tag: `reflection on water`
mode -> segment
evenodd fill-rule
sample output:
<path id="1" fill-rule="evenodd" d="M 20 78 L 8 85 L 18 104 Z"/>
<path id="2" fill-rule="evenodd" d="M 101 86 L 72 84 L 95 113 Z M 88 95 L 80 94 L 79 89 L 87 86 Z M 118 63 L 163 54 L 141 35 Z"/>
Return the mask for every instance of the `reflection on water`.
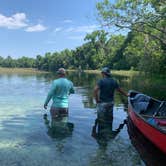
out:
<path id="1" fill-rule="evenodd" d="M 96 116 L 95 104 L 93 98 L 93 88 L 100 77 L 101 76 L 96 74 L 76 73 L 68 73 L 69 79 L 73 81 L 76 89 L 76 94 L 70 96 L 69 100 L 69 116 L 66 123 L 52 122 L 49 113 L 47 119 L 43 120 L 43 114 L 45 113 L 43 109 L 43 104 L 51 83 L 56 76 L 53 74 L 28 75 L 18 74 L 1 74 L 0 77 L 0 129 L 0 166 L 50 166 L 54 165 L 58 166 L 62 166 L 66 165 L 71 166 L 107 166 L 114 165 L 118 166 L 127 165 L 144 165 L 139 154 L 131 143 L 127 131 L 126 125 L 120 127 L 119 124 L 123 124 L 123 121 L 126 117 L 125 104 L 127 103 L 127 99 L 121 95 L 116 94 L 115 98 L 114 117 L 112 128 L 101 138 L 100 134 L 102 130 L 96 128 L 95 139 L 91 135 L 92 129 Z M 152 81 L 152 79 L 144 79 L 145 84 L 140 83 L 139 78 L 131 77 L 114 76 L 125 90 L 134 89 L 152 94 L 157 98 L 165 95 L 165 84 L 160 80 L 156 81 Z M 155 89 L 154 83 L 159 88 L 163 89 L 159 96 Z M 104 127 L 98 127 L 102 129 Z"/>
<path id="2" fill-rule="evenodd" d="M 67 117 L 63 117 L 63 119 L 56 118 L 57 119 L 51 119 L 51 123 L 47 116 L 47 114 L 45 114 L 44 117 L 45 124 L 48 130 L 47 132 L 49 136 L 56 139 L 61 140 L 67 137 L 71 136 L 74 128 L 74 124 L 70 122 L 69 123 L 67 119 L 66 119 Z M 65 118 L 65 121 L 64 119 Z"/>
<path id="3" fill-rule="evenodd" d="M 104 121 L 99 121 L 101 120 L 96 119 L 94 125 L 93 125 L 91 134 L 92 136 L 97 142 L 99 146 L 97 153 L 94 160 L 91 161 L 91 165 L 110 165 L 110 163 L 113 163 L 113 159 L 108 155 L 109 149 L 109 143 L 114 139 L 115 139 L 118 134 L 124 126 L 126 122 L 125 119 L 123 123 L 119 124 L 118 128 L 117 129 L 113 129 L 113 118 L 112 120 L 108 122 Z M 95 159 L 98 158 L 97 160 Z"/>
<path id="4" fill-rule="evenodd" d="M 166 155 L 153 145 L 139 130 L 135 127 L 130 118 L 128 118 L 127 122 L 128 132 L 130 136 L 131 141 L 132 143 L 139 153 L 141 157 L 148 166 L 165 166 L 166 162 Z"/>
<path id="5" fill-rule="evenodd" d="M 74 124 L 70 122 L 68 122 L 68 117 L 61 117 L 54 119 L 49 120 L 47 114 L 44 114 L 44 122 L 46 126 L 47 130 L 48 128 L 47 134 L 55 141 L 57 141 L 56 146 L 56 150 L 61 153 L 64 153 L 64 144 L 62 140 L 63 140 L 68 137 L 71 137 L 72 135 L 73 130 L 74 128 Z"/>
<path id="6" fill-rule="evenodd" d="M 104 121 L 101 121 L 97 119 L 96 118 L 94 126 L 92 128 L 92 135 L 91 133 L 92 137 L 94 137 L 97 141 L 97 142 L 101 148 L 105 149 L 106 150 L 108 143 L 110 139 L 114 139 L 120 131 L 124 126 L 126 122 L 126 120 L 124 120 L 124 122 L 120 124 L 119 125 L 117 129 L 113 130 L 113 118 L 112 120 L 108 122 Z"/>

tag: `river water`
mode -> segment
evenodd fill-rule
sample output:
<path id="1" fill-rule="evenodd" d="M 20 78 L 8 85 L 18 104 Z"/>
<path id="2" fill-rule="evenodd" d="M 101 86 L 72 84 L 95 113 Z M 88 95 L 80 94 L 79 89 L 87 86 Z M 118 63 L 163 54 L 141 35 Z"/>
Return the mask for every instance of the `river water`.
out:
<path id="1" fill-rule="evenodd" d="M 52 81 L 57 77 L 52 74 L 0 74 L 0 146 L 0 166 L 66 166 L 117 166 L 139 166 L 146 165 L 148 159 L 144 158 L 133 144 L 131 138 L 127 125 L 123 124 L 123 123 L 127 116 L 126 107 L 127 109 L 127 99 L 116 92 L 115 98 L 114 115 L 112 131 L 116 131 L 120 124 L 122 124 L 120 130 L 114 135 L 101 143 L 97 138 L 92 136 L 92 131 L 96 116 L 96 112 L 95 103 L 93 99 L 93 89 L 97 81 L 101 76 L 97 74 L 73 73 L 68 73 L 69 79 L 73 81 L 76 93 L 71 95 L 69 99 L 69 113 L 68 122 L 69 130 L 62 131 L 61 125 L 56 130 L 52 130 L 52 125 L 49 113 L 49 109 L 44 111 L 43 104 Z M 133 89 L 147 94 L 159 99 L 163 99 L 166 98 L 166 87 L 164 78 L 158 78 L 157 80 L 152 77 L 136 76 L 129 77 L 113 75 L 114 78 L 117 79 L 122 88 L 126 90 Z M 48 116 L 47 119 L 42 119 L 45 112 Z"/>

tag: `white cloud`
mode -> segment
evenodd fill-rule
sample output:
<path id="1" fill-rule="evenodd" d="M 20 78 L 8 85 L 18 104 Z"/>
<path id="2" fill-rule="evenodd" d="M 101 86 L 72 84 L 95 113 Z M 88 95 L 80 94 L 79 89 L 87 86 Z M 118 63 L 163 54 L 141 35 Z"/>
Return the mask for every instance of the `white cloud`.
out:
<path id="1" fill-rule="evenodd" d="M 9 29 L 18 29 L 24 27 L 28 26 L 27 25 L 26 21 L 27 23 L 26 14 L 24 13 L 17 13 L 9 17 L 5 16 L 1 14 L 0 15 L 0 27 L 5 27 Z"/>
<path id="2" fill-rule="evenodd" d="M 38 24 L 33 26 L 32 26 L 25 29 L 26 32 L 38 32 L 45 31 L 47 28 L 44 26 L 40 24 Z"/>
<path id="3" fill-rule="evenodd" d="M 100 27 L 96 25 L 90 25 L 88 26 L 83 26 L 71 27 L 67 29 L 66 28 L 66 32 L 79 32 L 90 33 L 98 29 Z"/>
<path id="4" fill-rule="evenodd" d="M 74 32 L 75 28 L 73 27 L 69 27 L 71 28 L 68 28 L 64 31 L 69 32 Z"/>
<path id="5" fill-rule="evenodd" d="M 0 27 L 2 27 L 10 29 L 17 29 L 24 28 L 26 27 L 25 31 L 30 32 L 43 31 L 47 29 L 46 27 L 40 24 L 38 24 L 34 26 L 29 26 L 28 24 L 28 20 L 25 13 L 18 13 L 14 14 L 8 17 L 3 15 L 4 14 L 0 14 Z"/>
<path id="6" fill-rule="evenodd" d="M 55 29 L 54 31 L 55 33 L 61 31 L 63 29 L 60 27 L 56 28 Z"/>
<path id="7" fill-rule="evenodd" d="M 72 23 L 73 21 L 69 19 L 67 19 L 62 22 L 66 23 Z"/>

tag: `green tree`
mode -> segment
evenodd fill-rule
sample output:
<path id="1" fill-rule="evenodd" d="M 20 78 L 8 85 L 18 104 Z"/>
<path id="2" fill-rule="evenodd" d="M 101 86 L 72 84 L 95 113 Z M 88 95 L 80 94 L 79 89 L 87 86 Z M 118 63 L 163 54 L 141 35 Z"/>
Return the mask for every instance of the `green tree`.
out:
<path id="1" fill-rule="evenodd" d="M 0 66 L 2 66 L 3 62 L 4 58 L 3 60 L 3 57 L 0 56 Z"/>
<path id="2" fill-rule="evenodd" d="M 23 56 L 23 57 L 20 58 L 16 60 L 17 64 L 17 67 L 26 68 L 31 68 L 35 67 L 35 59 Z"/>
<path id="3" fill-rule="evenodd" d="M 108 0 L 105 0 L 102 2 L 97 3 L 97 7 L 98 11 L 99 19 L 103 25 L 112 27 L 113 26 L 114 26 L 120 29 L 126 28 L 130 30 L 132 30 L 146 34 L 150 35 L 150 36 L 159 41 L 166 47 L 166 28 L 165 30 L 166 22 L 166 1 L 164 0 L 138 0 L 140 1 L 132 0 L 118 0 L 114 3 L 112 3 Z"/>
<path id="4" fill-rule="evenodd" d="M 108 42 L 108 33 L 103 30 L 98 30 L 86 35 L 84 39 L 85 41 L 89 41 L 88 42 L 85 46 L 86 50 L 87 50 L 86 52 L 87 60 L 85 61 L 89 62 L 89 66 L 92 70 L 93 69 L 99 68 L 103 66 L 105 61 L 104 60 L 108 59 L 109 47 L 107 46 Z"/>
<path id="5" fill-rule="evenodd" d="M 114 68 L 119 68 L 119 66 L 123 66 L 123 68 L 128 68 L 132 67 L 148 72 L 158 73 L 159 72 L 166 73 L 166 55 L 165 57 L 166 49 L 166 1 L 162 0 L 142 0 L 138 1 L 132 0 L 118 0 L 114 3 L 112 3 L 108 0 L 103 0 L 105 1 L 97 3 L 98 15 L 102 25 L 110 27 L 116 27 L 117 30 L 126 29 L 130 30 L 123 44 L 119 50 L 117 50 L 115 58 L 113 61 Z"/>
<path id="6" fill-rule="evenodd" d="M 8 57 L 4 59 L 2 65 L 2 67 L 16 67 L 16 63 L 15 60 L 13 60 L 11 56 L 6 56 Z"/>

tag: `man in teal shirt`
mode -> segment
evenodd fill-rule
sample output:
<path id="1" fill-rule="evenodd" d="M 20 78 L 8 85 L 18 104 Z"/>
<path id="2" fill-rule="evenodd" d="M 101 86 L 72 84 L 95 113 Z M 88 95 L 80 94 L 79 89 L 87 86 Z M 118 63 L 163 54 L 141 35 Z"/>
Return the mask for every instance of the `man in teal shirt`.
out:
<path id="1" fill-rule="evenodd" d="M 58 76 L 58 79 L 54 80 L 52 84 L 51 88 L 48 94 L 44 104 L 44 108 L 47 109 L 47 105 L 52 98 L 53 102 L 51 106 L 50 112 L 53 119 L 59 117 L 67 116 L 68 114 L 68 98 L 71 93 L 74 93 L 74 89 L 73 84 L 71 81 L 66 78 L 66 72 L 64 68 L 59 68 L 57 72 Z"/>

